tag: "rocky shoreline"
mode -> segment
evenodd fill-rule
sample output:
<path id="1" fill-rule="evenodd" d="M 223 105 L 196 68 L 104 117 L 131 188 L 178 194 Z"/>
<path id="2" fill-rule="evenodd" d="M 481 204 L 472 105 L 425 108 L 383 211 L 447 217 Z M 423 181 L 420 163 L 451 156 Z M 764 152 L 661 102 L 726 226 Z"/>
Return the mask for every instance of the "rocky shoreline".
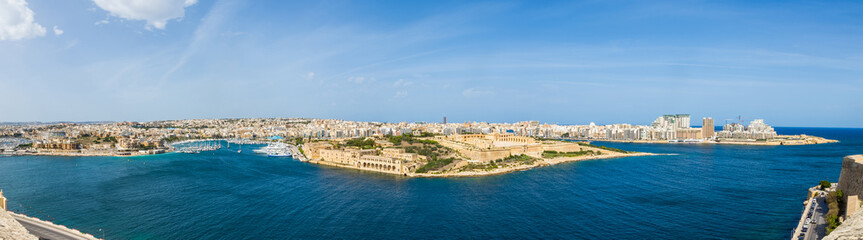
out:
<path id="1" fill-rule="evenodd" d="M 456 172 L 434 173 L 415 173 L 409 174 L 406 176 L 415 177 L 427 177 L 432 178 L 441 177 L 478 177 L 504 174 L 518 171 L 522 171 L 540 167 L 549 166 L 564 163 L 591 160 L 620 158 L 642 156 L 653 156 L 662 155 L 664 154 L 646 153 L 617 153 L 600 155 L 573 157 L 566 157 L 547 159 L 541 159 L 532 164 L 526 165 L 522 165 L 511 167 L 498 168 L 490 170 L 479 170 Z"/>

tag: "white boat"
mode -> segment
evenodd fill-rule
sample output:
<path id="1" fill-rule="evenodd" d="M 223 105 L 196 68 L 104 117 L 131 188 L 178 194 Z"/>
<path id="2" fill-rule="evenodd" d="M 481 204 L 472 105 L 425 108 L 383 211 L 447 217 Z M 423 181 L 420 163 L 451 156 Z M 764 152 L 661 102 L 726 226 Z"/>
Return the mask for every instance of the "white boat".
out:
<path id="1" fill-rule="evenodd" d="M 253 150 L 254 152 L 263 154 L 267 154 L 268 157 L 285 157 L 292 156 L 292 154 L 287 144 L 281 143 L 272 143 L 267 146 L 260 149 Z"/>

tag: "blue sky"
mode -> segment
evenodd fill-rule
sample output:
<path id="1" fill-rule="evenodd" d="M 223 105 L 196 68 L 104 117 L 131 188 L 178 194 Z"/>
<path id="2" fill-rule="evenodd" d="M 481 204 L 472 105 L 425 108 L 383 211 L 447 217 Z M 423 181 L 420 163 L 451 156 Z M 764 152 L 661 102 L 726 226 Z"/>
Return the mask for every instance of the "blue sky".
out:
<path id="1" fill-rule="evenodd" d="M 648 123 L 663 113 L 690 113 L 695 120 L 707 115 L 720 121 L 738 116 L 763 119 L 774 126 L 863 127 L 863 2 L 744 1 L 499 1 L 477 2 L 455 1 L 364 1 L 102 0 L 84 1 L 0 0 L 0 121 L 39 121 L 138 120 L 243 117 L 309 117 L 372 121 L 439 121 L 445 115 L 452 122 L 471 121 L 512 122 L 526 120 L 572 124 Z"/>

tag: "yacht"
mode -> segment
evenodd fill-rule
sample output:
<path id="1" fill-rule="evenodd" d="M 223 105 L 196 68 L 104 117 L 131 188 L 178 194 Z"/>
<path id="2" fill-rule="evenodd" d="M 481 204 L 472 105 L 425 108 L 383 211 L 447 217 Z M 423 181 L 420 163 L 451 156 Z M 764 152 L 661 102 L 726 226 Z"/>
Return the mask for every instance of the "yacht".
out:
<path id="1" fill-rule="evenodd" d="M 288 147 L 288 145 L 283 143 L 272 143 L 267 146 L 260 149 L 253 150 L 254 152 L 263 154 L 267 154 L 268 157 L 283 157 L 292 156 L 292 154 Z"/>

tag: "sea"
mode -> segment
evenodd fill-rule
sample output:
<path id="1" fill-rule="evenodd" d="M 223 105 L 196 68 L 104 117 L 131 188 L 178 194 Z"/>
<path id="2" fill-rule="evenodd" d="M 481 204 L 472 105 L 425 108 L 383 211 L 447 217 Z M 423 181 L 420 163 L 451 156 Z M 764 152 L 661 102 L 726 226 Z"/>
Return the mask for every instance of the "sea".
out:
<path id="1" fill-rule="evenodd" d="M 746 146 L 690 144 L 646 144 L 593 142 L 601 145 L 633 151 L 663 153 L 667 155 L 595 160 L 568 163 L 494 176 L 457 178 L 413 178 L 310 164 L 287 158 L 265 157 L 252 152 L 261 145 L 243 145 L 239 154 L 237 145 L 199 154 L 169 154 L 133 157 L 0 156 L 0 187 L 7 198 L 9 210 L 61 224 L 107 239 L 788 239 L 802 211 L 808 188 L 823 180 L 838 181 L 843 156 L 863 153 L 863 128 L 776 128 L 780 134 L 806 134 L 835 139 L 840 143 L 799 146 Z"/>

